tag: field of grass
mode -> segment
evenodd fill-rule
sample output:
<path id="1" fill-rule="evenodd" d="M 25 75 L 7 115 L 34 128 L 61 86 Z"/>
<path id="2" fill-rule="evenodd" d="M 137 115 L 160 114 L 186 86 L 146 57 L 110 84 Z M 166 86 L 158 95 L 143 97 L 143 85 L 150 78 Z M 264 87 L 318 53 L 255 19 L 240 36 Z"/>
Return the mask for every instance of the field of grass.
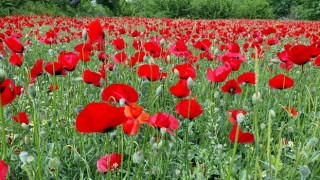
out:
<path id="1" fill-rule="evenodd" d="M 320 179 L 320 93 L 320 22 L 314 21 L 240 20 L 206 20 L 139 18 L 77 18 L 52 17 L 48 16 L 13 16 L 1 18 L 0 31 L 0 90 L 1 94 L 0 115 L 0 180 L 6 179 Z"/>

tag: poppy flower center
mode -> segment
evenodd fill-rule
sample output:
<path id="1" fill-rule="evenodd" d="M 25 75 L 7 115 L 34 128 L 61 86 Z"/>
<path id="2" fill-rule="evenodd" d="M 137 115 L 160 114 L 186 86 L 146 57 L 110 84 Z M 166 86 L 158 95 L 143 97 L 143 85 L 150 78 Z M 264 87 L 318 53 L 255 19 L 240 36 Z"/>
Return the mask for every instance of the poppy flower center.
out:
<path id="1" fill-rule="evenodd" d="M 233 93 L 235 90 L 235 88 L 230 88 L 229 91 L 229 93 Z"/>

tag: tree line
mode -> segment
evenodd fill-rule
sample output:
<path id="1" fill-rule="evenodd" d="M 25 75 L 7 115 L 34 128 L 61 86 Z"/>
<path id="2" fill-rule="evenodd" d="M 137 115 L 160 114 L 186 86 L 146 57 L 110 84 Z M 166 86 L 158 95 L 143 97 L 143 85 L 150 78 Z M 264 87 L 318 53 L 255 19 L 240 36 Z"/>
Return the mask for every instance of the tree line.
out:
<path id="1" fill-rule="evenodd" d="M 310 20 L 320 20 L 320 1 L 310 0 L 223 0 L 95 0 L 94 2 L 90 0 L 32 0 L 0 0 L 0 7 L 1 9 L 0 16 L 5 16 L 13 14 L 24 14 L 28 15 L 37 14 L 43 14 L 48 13 L 53 15 L 68 16 L 129 16 L 152 17 L 182 18 L 201 19 L 243 18 L 247 18 L 251 19 L 255 18 L 262 19 L 277 19 L 284 18 Z"/>

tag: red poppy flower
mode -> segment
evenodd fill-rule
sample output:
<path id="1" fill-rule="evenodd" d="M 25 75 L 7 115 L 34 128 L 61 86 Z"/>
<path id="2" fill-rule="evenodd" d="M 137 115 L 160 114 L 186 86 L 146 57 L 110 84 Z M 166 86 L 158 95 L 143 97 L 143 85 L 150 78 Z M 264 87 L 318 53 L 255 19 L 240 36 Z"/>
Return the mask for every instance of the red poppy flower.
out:
<path id="1" fill-rule="evenodd" d="M 109 58 L 109 55 L 103 51 L 100 51 L 98 55 L 98 59 L 103 62 L 107 62 Z"/>
<path id="2" fill-rule="evenodd" d="M 51 63 L 53 62 L 47 62 L 45 67 L 45 71 L 51 75 L 67 75 L 67 74 L 63 67 L 61 62 L 57 62 Z"/>
<path id="3" fill-rule="evenodd" d="M 93 49 L 93 47 L 91 43 L 87 43 L 85 44 L 79 44 L 74 47 L 74 49 L 75 51 L 80 53 L 83 52 L 91 52 Z"/>
<path id="4" fill-rule="evenodd" d="M 298 114 L 295 108 L 293 107 L 282 107 L 293 116 L 296 117 L 294 116 L 298 116 Z"/>
<path id="5" fill-rule="evenodd" d="M 81 52 L 78 54 L 78 56 L 81 61 L 88 62 L 91 60 L 90 55 L 91 57 L 91 52 L 85 51 Z"/>
<path id="6" fill-rule="evenodd" d="M 206 58 L 208 61 L 212 61 L 214 58 L 214 54 L 211 54 L 210 52 L 204 51 L 206 52 L 203 52 L 199 54 L 199 58 L 202 59 Z"/>
<path id="7" fill-rule="evenodd" d="M 111 42 L 113 45 L 115 50 L 123 50 L 127 44 L 126 44 L 122 38 L 118 37 L 117 39 L 113 40 L 111 40 Z"/>
<path id="8" fill-rule="evenodd" d="M 174 66 L 172 70 L 173 73 L 175 68 L 179 73 L 179 78 L 182 79 L 188 79 L 190 77 L 193 79 L 195 79 L 197 74 L 196 75 L 196 70 L 191 66 L 193 65 L 187 64 L 181 64 Z"/>
<path id="9" fill-rule="evenodd" d="M 9 79 L 5 79 L 0 85 L 0 90 L 1 96 L 2 106 L 4 106 L 11 103 L 16 97 L 15 85 L 14 82 Z"/>
<path id="10" fill-rule="evenodd" d="M 268 38 L 266 41 L 267 44 L 270 45 L 274 45 L 278 44 L 279 40 L 279 39 L 275 37 L 276 38 Z"/>
<path id="11" fill-rule="evenodd" d="M 250 143 L 254 142 L 254 135 L 252 133 L 246 132 L 245 133 L 240 129 L 239 128 L 238 139 L 238 143 Z M 235 142 L 236 138 L 236 134 L 238 123 L 234 123 L 233 127 L 229 135 L 229 138 L 231 142 Z"/>
<path id="12" fill-rule="evenodd" d="M 149 118 L 148 122 L 150 126 L 157 128 L 166 128 L 167 132 L 171 135 L 174 135 L 174 132 L 171 130 L 175 130 L 178 129 L 180 125 L 179 126 L 179 121 L 173 116 L 169 114 L 160 112 L 158 113 L 153 115 Z"/>
<path id="13" fill-rule="evenodd" d="M 240 46 L 236 43 L 229 43 L 226 47 L 226 49 L 228 49 L 230 53 L 240 53 Z"/>
<path id="14" fill-rule="evenodd" d="M 140 50 L 142 46 L 142 44 L 140 40 L 133 40 L 132 42 L 132 46 L 135 48 L 133 49 Z"/>
<path id="15" fill-rule="evenodd" d="M 4 41 L 11 51 L 15 52 L 16 53 L 23 53 L 24 49 L 24 48 L 22 44 L 19 39 L 14 36 L 11 36 L 11 37 L 4 39 Z"/>
<path id="16" fill-rule="evenodd" d="M 60 62 L 64 68 L 64 69 L 68 71 L 71 71 L 75 70 L 76 67 L 78 63 L 79 59 L 78 55 L 76 53 L 72 52 L 69 52 L 64 51 L 60 52 L 60 53 L 58 57 L 58 62 Z"/>
<path id="17" fill-rule="evenodd" d="M 233 95 L 238 93 L 239 95 L 242 91 L 242 90 L 240 86 L 238 85 L 237 81 L 232 79 L 232 80 L 227 81 L 224 86 L 221 87 L 223 88 L 221 88 L 223 92 L 232 94 Z"/>
<path id="18" fill-rule="evenodd" d="M 173 53 L 175 56 L 184 57 L 190 56 L 192 54 L 191 51 L 189 51 L 187 46 L 185 45 L 186 44 L 180 41 L 176 42 L 173 46 L 172 44 L 169 49 L 171 53 Z"/>
<path id="19" fill-rule="evenodd" d="M 161 47 L 159 43 L 155 42 L 148 42 L 144 44 L 144 47 L 145 49 L 149 54 L 151 56 L 154 58 L 156 58 L 160 57 Z"/>
<path id="20" fill-rule="evenodd" d="M 230 73 L 231 73 L 232 69 L 230 67 L 226 66 L 218 66 L 213 72 L 211 68 L 208 68 L 207 70 L 207 74 L 206 72 L 208 80 L 210 80 L 212 82 L 221 82 L 225 81 Z"/>
<path id="21" fill-rule="evenodd" d="M 293 79 L 292 79 L 289 77 L 283 74 L 279 74 L 275 76 L 269 80 L 269 85 L 271 88 L 278 89 L 287 89 L 293 87 L 294 83 Z"/>
<path id="22" fill-rule="evenodd" d="M 21 54 L 19 55 L 14 52 L 12 52 L 12 53 L 9 60 L 12 65 L 20 67 L 22 65 L 22 61 L 23 55 Z"/>
<path id="23" fill-rule="evenodd" d="M 241 113 L 244 115 L 248 113 L 247 112 L 241 109 L 237 110 L 229 110 L 228 112 L 232 114 L 229 116 L 229 118 L 230 122 L 235 123 L 237 123 L 237 115 Z"/>
<path id="24" fill-rule="evenodd" d="M 29 121 L 26 113 L 24 112 L 19 112 L 17 116 L 14 116 L 12 117 L 14 121 L 16 121 L 18 123 L 23 124 L 23 123 L 28 125 L 29 123 Z"/>
<path id="25" fill-rule="evenodd" d="M 49 86 L 49 91 L 52 92 L 58 90 L 58 85 L 52 84 Z"/>
<path id="26" fill-rule="evenodd" d="M 138 101 L 138 94 L 136 90 L 132 87 L 128 85 L 124 84 L 111 84 L 103 90 L 102 95 L 102 97 L 103 101 L 110 102 L 119 102 L 120 99 L 124 99 L 126 103 L 127 104 L 129 105 L 130 104 Z"/>
<path id="27" fill-rule="evenodd" d="M 178 83 L 175 85 L 170 87 L 170 91 L 175 97 L 182 98 L 189 96 L 191 94 L 191 90 L 188 88 L 187 84 L 187 80 L 181 79 L 179 79 Z"/>
<path id="28" fill-rule="evenodd" d="M 87 33 L 89 37 L 91 43 L 96 43 L 102 41 L 105 37 L 104 32 L 101 25 L 99 20 L 97 18 L 96 20 L 89 23 L 87 27 Z"/>
<path id="29" fill-rule="evenodd" d="M 79 132 L 86 133 L 94 133 L 92 132 L 104 133 L 109 131 L 112 130 L 126 121 L 127 119 L 124 113 L 124 107 L 120 107 L 112 106 L 106 103 L 102 102 L 103 103 L 91 103 L 86 106 L 78 115 L 76 119 L 76 128 Z"/>
<path id="30" fill-rule="evenodd" d="M 93 72 L 88 69 L 85 69 L 83 74 L 83 78 L 84 82 L 88 84 L 92 84 L 96 86 L 96 87 L 100 87 L 100 83 L 101 75 L 99 73 Z"/>
<path id="31" fill-rule="evenodd" d="M 290 61 L 291 61 L 295 64 L 299 65 L 303 65 L 307 63 L 310 60 L 312 51 L 312 47 L 304 45 L 297 45 L 293 47 L 289 50 L 289 57 Z"/>
<path id="32" fill-rule="evenodd" d="M 238 76 L 237 81 L 239 84 L 245 83 L 248 84 L 256 84 L 256 82 L 255 73 L 253 72 L 246 72 Z"/>
<path id="33" fill-rule="evenodd" d="M 202 114 L 203 110 L 201 106 L 197 103 L 195 99 L 184 99 L 186 100 L 182 100 L 176 105 L 175 110 L 178 114 L 185 118 L 192 119 L 193 119 L 198 116 Z"/>
<path id="34" fill-rule="evenodd" d="M 8 173 L 9 167 L 6 163 L 7 162 L 5 162 L 1 160 L 0 161 L 0 180 L 5 180 Z"/>
<path id="35" fill-rule="evenodd" d="M 22 93 L 23 86 L 17 86 L 15 87 L 16 95 L 20 96 Z"/>
<path id="36" fill-rule="evenodd" d="M 109 155 L 106 155 L 100 158 L 97 162 L 97 166 L 98 172 L 108 172 L 110 170 L 115 170 L 119 168 L 121 164 L 122 155 L 120 154 L 113 153 Z"/>
<path id="37" fill-rule="evenodd" d="M 135 135 L 138 131 L 140 127 L 140 123 L 141 124 L 148 122 L 149 116 L 149 114 L 144 112 L 143 111 L 144 108 L 143 107 L 136 104 L 137 103 L 132 103 L 130 106 L 126 105 L 125 104 L 125 108 L 124 113 L 127 118 L 127 120 L 122 124 L 123 130 L 126 134 L 131 135 Z"/>
<path id="38" fill-rule="evenodd" d="M 317 57 L 314 62 L 315 67 L 316 66 L 320 66 L 320 55 L 318 56 Z"/>
<path id="39" fill-rule="evenodd" d="M 208 39 L 204 39 L 202 40 L 197 41 L 194 45 L 194 48 L 199 50 L 206 51 L 210 51 L 210 47 L 212 43 L 213 42 Z"/>
<path id="40" fill-rule="evenodd" d="M 42 67 L 43 69 L 42 65 L 43 67 L 43 61 L 42 59 L 38 59 L 36 63 L 35 63 L 31 69 L 29 74 L 30 78 L 30 83 L 34 83 L 36 78 L 42 74 L 43 70 Z"/>
<path id="41" fill-rule="evenodd" d="M 137 72 L 139 77 L 147 79 L 150 81 L 154 81 L 164 78 L 162 77 L 166 77 L 167 74 L 163 72 L 160 72 L 160 69 L 158 65 L 156 64 L 142 64 L 144 65 L 140 65 Z"/>
<path id="42" fill-rule="evenodd" d="M 119 64 L 124 63 L 127 59 L 127 54 L 125 52 L 122 52 L 118 53 L 114 56 L 112 58 L 113 61 Z"/>

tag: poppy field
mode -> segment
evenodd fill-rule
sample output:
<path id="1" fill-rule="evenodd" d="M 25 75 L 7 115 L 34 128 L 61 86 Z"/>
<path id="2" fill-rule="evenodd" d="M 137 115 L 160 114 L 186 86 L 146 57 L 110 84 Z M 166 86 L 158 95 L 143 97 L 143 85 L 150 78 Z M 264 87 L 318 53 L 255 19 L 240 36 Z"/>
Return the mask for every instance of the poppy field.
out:
<path id="1" fill-rule="evenodd" d="M 73 18 L 44 16 L 12 16 L 0 18 L 0 91 L 1 95 L 0 114 L 0 180 L 5 179 L 320 179 L 320 147 L 319 143 L 320 129 L 320 21 L 240 20 L 205 20 L 111 17 L 91 18 Z"/>

